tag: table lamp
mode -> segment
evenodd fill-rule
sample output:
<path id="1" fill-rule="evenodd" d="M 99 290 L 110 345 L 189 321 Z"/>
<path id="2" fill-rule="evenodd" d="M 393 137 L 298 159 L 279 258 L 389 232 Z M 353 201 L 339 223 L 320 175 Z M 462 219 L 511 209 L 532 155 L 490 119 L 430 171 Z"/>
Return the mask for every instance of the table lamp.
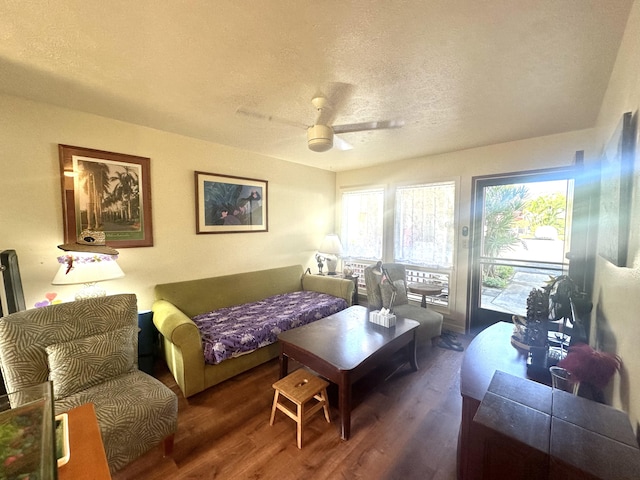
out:
<path id="1" fill-rule="evenodd" d="M 58 258 L 59 268 L 52 282 L 53 285 L 86 284 L 84 288 L 75 294 L 75 300 L 106 296 L 106 291 L 95 284 L 99 282 L 124 277 L 124 273 L 117 263 L 118 251 L 105 245 L 105 232 L 89 231 L 83 231 L 76 243 L 60 245 L 57 247 L 67 252 Z"/>
<path id="2" fill-rule="evenodd" d="M 336 275 L 336 271 L 338 260 L 338 256 L 342 254 L 342 246 L 339 238 L 337 234 L 328 234 L 324 239 L 318 252 L 325 254 L 324 258 L 327 264 L 328 275 Z"/>

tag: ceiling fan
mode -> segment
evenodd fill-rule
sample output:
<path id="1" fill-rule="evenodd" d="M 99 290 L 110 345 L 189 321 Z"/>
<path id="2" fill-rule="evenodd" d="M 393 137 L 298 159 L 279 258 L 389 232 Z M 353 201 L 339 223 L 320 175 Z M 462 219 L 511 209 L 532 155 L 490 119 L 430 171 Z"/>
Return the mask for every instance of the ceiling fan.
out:
<path id="1" fill-rule="evenodd" d="M 293 121 L 259 113 L 242 107 L 238 108 L 236 112 L 243 115 L 292 126 L 306 129 L 307 133 L 307 140 L 308 148 L 315 152 L 324 152 L 329 150 L 334 146 L 340 150 L 350 150 L 353 146 L 337 135 L 340 134 L 371 130 L 399 128 L 404 125 L 404 121 L 400 120 L 394 120 L 376 121 L 338 125 L 330 125 L 330 120 L 328 117 L 329 103 L 326 97 L 322 96 L 317 96 L 310 100 L 318 113 L 315 121 L 313 125 L 306 125 Z"/>

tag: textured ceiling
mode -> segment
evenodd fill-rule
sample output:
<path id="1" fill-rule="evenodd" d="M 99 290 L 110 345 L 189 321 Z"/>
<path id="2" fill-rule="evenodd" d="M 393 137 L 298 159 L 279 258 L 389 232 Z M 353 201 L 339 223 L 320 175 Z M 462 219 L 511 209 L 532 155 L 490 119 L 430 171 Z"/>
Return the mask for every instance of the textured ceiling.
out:
<path id="1" fill-rule="evenodd" d="M 593 127 L 611 72 L 633 0 L 433 0 L 411 1 L 371 0 L 271 0 L 263 2 L 243 0 L 201 0 L 169 1 L 3 0 L 0 4 L 0 91 L 15 95 L 240 148 L 291 161 L 337 171 L 396 160 Z M 310 99 L 319 93 L 326 95 L 335 106 L 330 116 L 334 124 L 394 119 L 406 122 L 402 129 L 347 133 L 340 136 L 354 146 L 350 151 L 309 152 L 304 129 L 236 114 L 240 107 L 302 124 L 313 124 L 316 115 Z"/>

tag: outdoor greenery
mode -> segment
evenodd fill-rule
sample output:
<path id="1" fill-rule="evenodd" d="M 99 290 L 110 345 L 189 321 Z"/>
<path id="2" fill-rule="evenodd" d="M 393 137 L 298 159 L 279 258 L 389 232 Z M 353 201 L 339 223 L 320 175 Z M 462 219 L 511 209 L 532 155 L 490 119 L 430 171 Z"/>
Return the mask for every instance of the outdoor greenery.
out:
<path id="1" fill-rule="evenodd" d="M 542 196 L 529 200 L 526 204 L 523 217 L 528 224 L 529 233 L 535 233 L 536 228 L 544 226 L 550 226 L 555 228 L 561 236 L 565 228 L 566 200 L 566 196 L 561 193 L 555 193 Z"/>
<path id="2" fill-rule="evenodd" d="M 525 206 L 528 193 L 527 187 L 523 185 L 506 185 L 485 188 L 484 210 L 485 214 L 484 256 L 491 258 L 496 258 L 506 250 L 512 250 L 514 246 L 519 244 L 526 248 L 526 244 L 520 239 L 516 223 Z M 498 278 L 496 265 L 488 264 L 484 266 L 483 283 L 488 286 L 486 282 L 500 282 L 495 280 L 487 280 Z"/>
<path id="3" fill-rule="evenodd" d="M 504 289 L 506 287 L 513 276 L 515 270 L 512 266 L 494 265 L 492 271 L 493 276 L 485 276 L 483 279 L 483 285 L 487 287 Z"/>
<path id="4" fill-rule="evenodd" d="M 505 185 L 485 188 L 484 210 L 485 214 L 485 231 L 483 247 L 484 256 L 494 259 L 500 257 L 505 251 L 512 250 L 519 245 L 526 249 L 527 245 L 522 238 L 533 237 L 538 227 L 554 227 L 562 238 L 565 227 L 566 205 L 566 196 L 561 193 L 543 195 L 530 199 L 530 193 L 526 185 Z M 514 273 L 514 268 L 491 264 L 485 264 L 483 271 L 483 285 L 489 287 L 505 289 Z"/>

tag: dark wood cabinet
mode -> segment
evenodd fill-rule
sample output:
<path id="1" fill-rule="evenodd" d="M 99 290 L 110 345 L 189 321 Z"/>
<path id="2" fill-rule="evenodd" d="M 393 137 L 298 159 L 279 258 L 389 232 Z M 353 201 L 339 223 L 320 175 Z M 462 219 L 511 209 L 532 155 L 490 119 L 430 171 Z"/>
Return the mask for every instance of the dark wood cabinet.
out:
<path id="1" fill-rule="evenodd" d="M 523 378 L 527 376 L 526 356 L 511 346 L 510 339 L 513 329 L 511 324 L 504 322 L 499 322 L 479 333 L 466 349 L 461 368 L 461 380 L 460 387 L 462 398 L 462 413 L 458 449 L 458 478 L 464 480 L 477 478 L 478 467 L 481 463 L 481 459 L 476 458 L 472 446 L 472 439 L 471 428 L 473 419 L 488 389 L 494 374 L 498 370 Z"/>
<path id="2" fill-rule="evenodd" d="M 458 477 L 463 480 L 476 479 L 574 479 L 578 480 L 605 479 L 637 479 L 640 471 L 640 451 L 627 415 L 623 412 L 602 404 L 558 390 L 526 378 L 526 361 L 510 344 L 511 324 L 498 323 L 480 333 L 467 349 L 461 370 L 461 392 L 463 399 L 463 409 L 458 451 Z"/>

